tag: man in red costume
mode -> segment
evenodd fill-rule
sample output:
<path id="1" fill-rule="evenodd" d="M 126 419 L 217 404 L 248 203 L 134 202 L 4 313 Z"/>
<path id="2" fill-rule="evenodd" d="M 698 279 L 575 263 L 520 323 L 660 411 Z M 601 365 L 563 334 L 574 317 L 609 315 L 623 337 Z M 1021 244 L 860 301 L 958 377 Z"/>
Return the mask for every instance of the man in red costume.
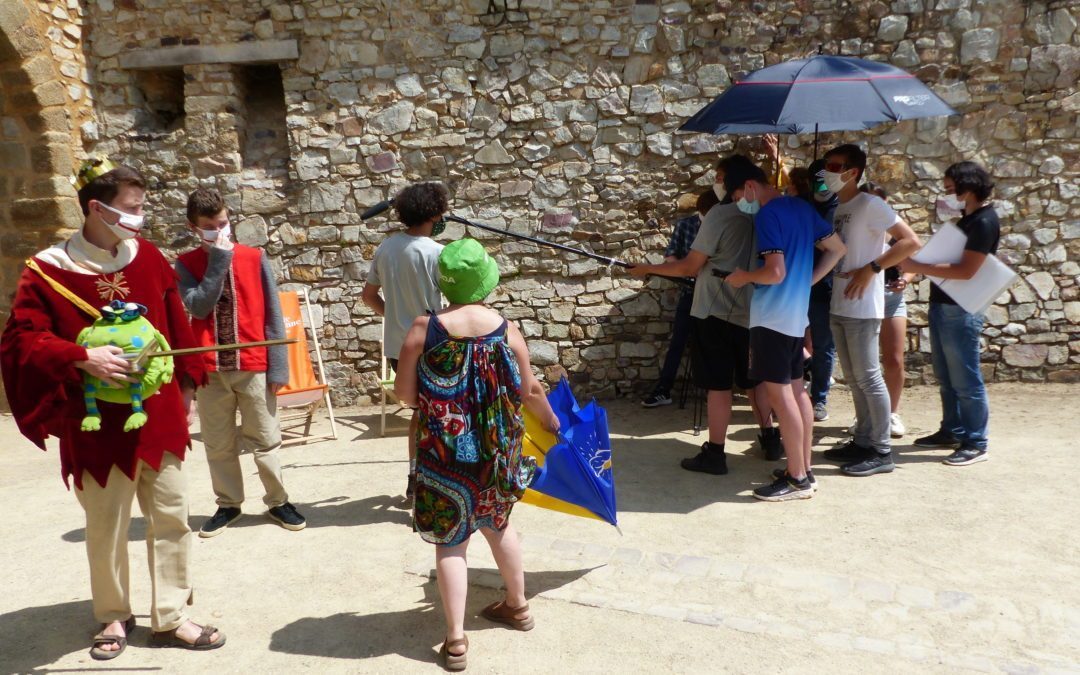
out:
<path id="1" fill-rule="evenodd" d="M 210 626 L 201 626 L 188 619 L 184 606 L 193 602 L 189 560 L 191 547 L 186 481 L 180 467 L 189 443 L 187 421 L 195 388 L 206 383 L 206 375 L 200 356 L 175 357 L 175 377 L 142 404 L 149 420 L 140 429 L 123 431 L 131 406 L 100 401 L 101 430 L 81 431 L 80 422 L 87 412 L 83 397 L 83 373 L 98 378 L 106 384 L 128 382 L 131 367 L 116 345 L 86 349 L 75 342 L 78 334 L 94 321 L 96 309 L 115 300 L 146 306 L 146 317 L 174 348 L 192 347 L 194 342 L 170 264 L 153 244 L 137 236 L 142 226 L 146 181 L 136 170 L 100 160 L 86 163 L 76 179 L 85 225 L 69 239 L 33 256 L 20 278 L 11 313 L 0 341 L 0 357 L 4 386 L 20 431 L 43 450 L 47 436 L 59 437 L 62 477 L 66 484 L 71 480 L 86 516 L 86 539 L 94 613 L 103 630 L 94 637 L 90 656 L 100 660 L 116 658 L 124 649 L 135 623 L 130 601 L 127 546 L 132 500 L 137 498 L 147 521 L 146 539 L 153 592 L 151 607 L 152 645 L 210 649 L 224 645 L 225 635 Z"/>

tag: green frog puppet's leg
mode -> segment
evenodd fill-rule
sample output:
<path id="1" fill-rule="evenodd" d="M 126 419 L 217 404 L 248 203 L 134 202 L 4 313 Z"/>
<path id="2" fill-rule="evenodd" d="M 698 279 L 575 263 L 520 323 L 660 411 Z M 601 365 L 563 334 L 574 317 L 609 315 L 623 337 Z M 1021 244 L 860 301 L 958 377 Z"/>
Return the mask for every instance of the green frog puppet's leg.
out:
<path id="1" fill-rule="evenodd" d="M 96 396 L 97 388 L 95 383 L 89 380 L 84 382 L 84 401 L 87 414 L 81 422 L 81 431 L 96 431 L 100 429 L 101 425 L 101 416 L 96 404 Z"/>
<path id="2" fill-rule="evenodd" d="M 148 418 L 143 409 L 142 402 L 142 383 L 137 381 L 131 383 L 129 386 L 132 402 L 133 413 L 126 421 L 124 427 L 124 431 L 130 431 L 141 428 L 146 422 Z"/>

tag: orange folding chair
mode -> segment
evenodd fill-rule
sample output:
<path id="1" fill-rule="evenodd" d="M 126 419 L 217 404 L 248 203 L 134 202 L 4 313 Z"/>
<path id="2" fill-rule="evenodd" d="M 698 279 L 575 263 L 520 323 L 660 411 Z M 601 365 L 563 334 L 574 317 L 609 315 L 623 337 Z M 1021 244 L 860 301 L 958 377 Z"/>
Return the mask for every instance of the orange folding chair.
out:
<path id="1" fill-rule="evenodd" d="M 294 411 L 281 416 L 283 442 L 284 446 L 307 443 L 315 441 L 337 439 L 336 425 L 323 364 L 318 336 L 314 329 L 314 323 L 307 290 L 278 292 L 285 325 L 286 338 L 295 339 L 294 343 L 288 345 L 289 373 L 290 378 L 288 384 L 280 390 L 277 396 L 277 404 L 280 409 Z M 329 418 L 330 434 L 312 435 L 311 428 L 315 413 L 321 403 L 325 404 Z M 301 313 L 301 303 L 303 304 L 311 334 L 318 371 L 318 379 L 313 371 L 304 322 Z"/>

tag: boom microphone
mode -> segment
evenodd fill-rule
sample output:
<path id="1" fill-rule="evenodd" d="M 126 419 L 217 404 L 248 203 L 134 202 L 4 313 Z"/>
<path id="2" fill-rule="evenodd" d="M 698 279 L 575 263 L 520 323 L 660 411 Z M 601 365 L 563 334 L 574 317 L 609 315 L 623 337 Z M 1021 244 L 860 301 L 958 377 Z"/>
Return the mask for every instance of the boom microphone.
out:
<path id="1" fill-rule="evenodd" d="M 360 216 L 362 220 L 366 220 L 376 216 L 384 212 L 392 206 L 393 202 L 392 200 L 384 200 L 372 206 L 363 212 Z"/>

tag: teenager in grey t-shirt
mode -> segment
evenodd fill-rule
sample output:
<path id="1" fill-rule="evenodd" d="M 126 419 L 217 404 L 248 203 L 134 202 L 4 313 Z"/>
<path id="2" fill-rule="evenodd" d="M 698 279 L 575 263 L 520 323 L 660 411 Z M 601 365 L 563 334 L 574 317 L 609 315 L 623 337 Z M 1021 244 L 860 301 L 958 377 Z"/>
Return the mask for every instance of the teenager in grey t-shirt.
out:
<path id="1" fill-rule="evenodd" d="M 429 311 L 437 311 L 443 307 L 442 297 L 438 284 L 439 275 L 438 260 L 443 246 L 427 236 L 415 236 L 405 232 L 398 232 L 391 235 L 376 249 L 367 280 L 368 285 L 380 287 L 385 304 L 384 337 L 384 353 L 387 359 L 397 359 L 405 337 L 415 319 Z"/>
<path id="2" fill-rule="evenodd" d="M 752 284 L 736 290 L 714 274 L 713 269 L 727 274 L 737 268 L 749 270 L 755 269 L 755 233 L 752 219 L 741 212 L 734 203 L 713 206 L 706 215 L 690 249 L 710 257 L 698 276 L 690 315 L 701 320 L 713 316 L 744 328 L 748 327 L 750 305 L 753 292 Z"/>

